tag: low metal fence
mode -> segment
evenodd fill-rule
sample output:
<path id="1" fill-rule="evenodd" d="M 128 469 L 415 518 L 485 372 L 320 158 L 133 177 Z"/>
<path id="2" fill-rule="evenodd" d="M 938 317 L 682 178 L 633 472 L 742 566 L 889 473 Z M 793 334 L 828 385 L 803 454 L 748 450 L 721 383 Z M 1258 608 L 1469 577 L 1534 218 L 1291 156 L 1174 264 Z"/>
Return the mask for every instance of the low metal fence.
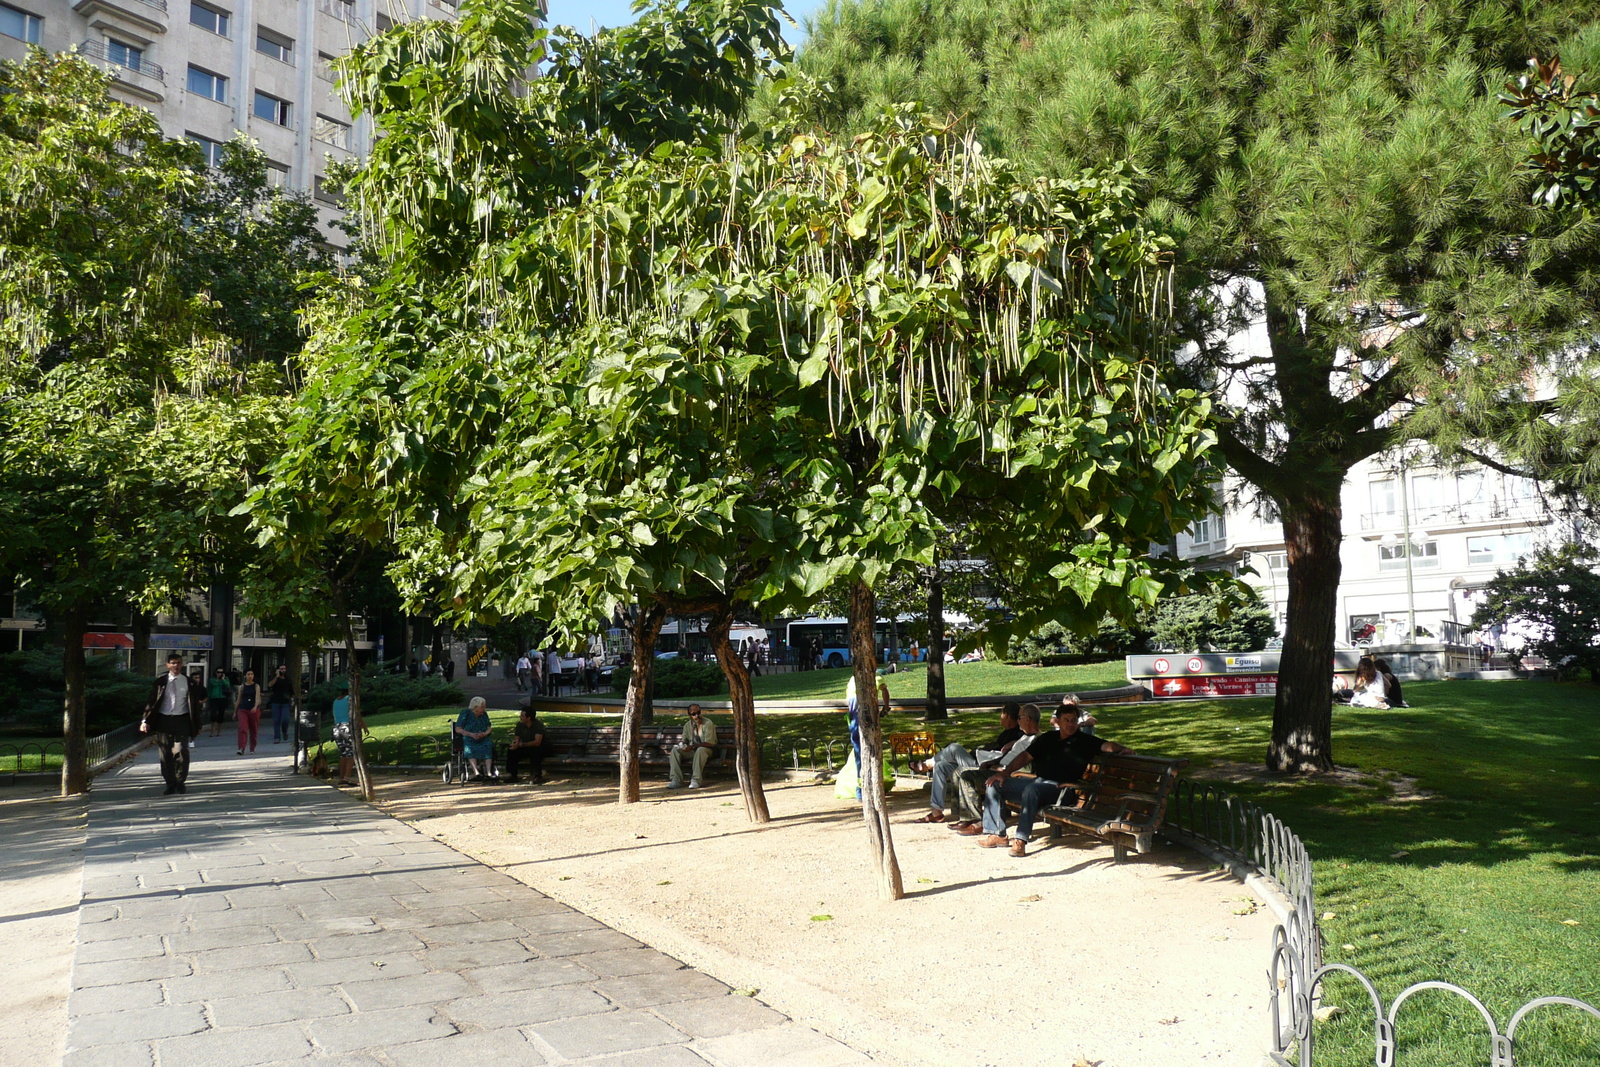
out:
<path id="1" fill-rule="evenodd" d="M 142 736 L 139 730 L 139 724 L 134 722 L 88 739 L 88 764 L 92 768 L 138 742 Z"/>
<path id="2" fill-rule="evenodd" d="M 761 744 L 761 766 L 764 773 L 784 771 L 831 773 L 842 767 L 849 749 L 849 741 L 836 738 L 816 739 L 802 737 L 798 738 L 764 738 Z"/>
<path id="3" fill-rule="evenodd" d="M 1324 962 L 1322 937 L 1316 911 L 1312 863 L 1303 842 L 1285 824 L 1263 809 L 1213 785 L 1186 780 L 1179 783 L 1170 801 L 1163 833 L 1181 841 L 1197 842 L 1254 871 L 1281 891 L 1288 905 L 1273 933 L 1269 977 L 1271 1037 L 1269 1057 L 1278 1067 L 1316 1067 L 1316 1009 L 1325 977 L 1337 973 L 1351 976 L 1366 991 L 1373 1014 L 1373 1062 L 1376 1067 L 1394 1067 L 1399 1047 L 1401 1008 L 1422 990 L 1439 990 L 1461 997 L 1476 1010 L 1487 1030 L 1488 1067 L 1515 1067 L 1516 1032 L 1526 1017 L 1539 1008 L 1553 1007 L 1572 1009 L 1600 1020 L 1600 1008 L 1570 997 L 1548 996 L 1532 999 L 1513 1012 L 1503 1030 L 1486 1006 L 1468 990 L 1453 983 L 1433 980 L 1412 983 L 1386 1004 L 1370 977 L 1350 965 Z"/>
<path id="4" fill-rule="evenodd" d="M 28 741 L 0 743 L 0 774 L 4 774 L 10 783 L 14 783 L 17 774 L 38 773 L 58 768 L 64 752 L 63 741 Z M 54 760 L 55 767 L 46 767 L 47 760 Z"/>

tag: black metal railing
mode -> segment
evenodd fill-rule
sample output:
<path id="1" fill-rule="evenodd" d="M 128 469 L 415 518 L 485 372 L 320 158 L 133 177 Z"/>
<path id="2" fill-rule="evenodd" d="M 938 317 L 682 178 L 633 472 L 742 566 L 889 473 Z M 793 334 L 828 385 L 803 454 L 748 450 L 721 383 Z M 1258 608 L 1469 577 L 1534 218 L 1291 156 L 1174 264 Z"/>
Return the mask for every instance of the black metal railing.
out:
<path id="1" fill-rule="evenodd" d="M 1473 1006 L 1486 1026 L 1491 1067 L 1515 1067 L 1515 1036 L 1521 1021 L 1537 1008 L 1557 1006 L 1585 1012 L 1600 1021 L 1600 1009 L 1580 1000 L 1562 996 L 1540 997 L 1527 1002 L 1510 1016 L 1504 1031 L 1481 1001 L 1462 986 L 1442 981 L 1421 981 L 1405 987 L 1386 1006 L 1372 979 L 1351 965 L 1324 962 L 1322 937 L 1316 913 L 1312 863 L 1304 844 L 1283 822 L 1263 809 L 1211 784 L 1181 780 L 1169 803 L 1163 833 L 1179 841 L 1200 843 L 1255 872 L 1281 891 L 1288 905 L 1273 933 L 1269 975 L 1271 1036 L 1270 1059 L 1280 1067 L 1315 1067 L 1315 1019 L 1324 978 L 1335 972 L 1353 977 L 1366 992 L 1373 1011 L 1373 1063 L 1378 1067 L 1395 1067 L 1400 1009 L 1419 991 L 1436 989 L 1456 994 Z"/>
<path id="2" fill-rule="evenodd" d="M 91 768 L 96 766 L 139 741 L 142 736 L 139 731 L 139 724 L 135 722 L 117 728 L 108 732 L 88 739 L 88 763 Z"/>
<path id="3" fill-rule="evenodd" d="M 14 782 L 16 775 L 24 773 L 38 773 L 58 768 L 64 753 L 63 741 L 37 741 L 0 743 L 0 774 L 6 775 L 9 781 Z M 53 759 L 55 763 L 54 767 L 47 766 L 47 760 Z"/>
<path id="4" fill-rule="evenodd" d="M 158 82 L 165 84 L 164 69 L 157 64 L 141 57 L 136 61 L 130 62 L 112 57 L 103 41 L 90 39 L 78 45 L 78 52 L 121 70 L 126 70 L 149 77 Z M 164 2 L 160 8 L 165 9 Z"/>

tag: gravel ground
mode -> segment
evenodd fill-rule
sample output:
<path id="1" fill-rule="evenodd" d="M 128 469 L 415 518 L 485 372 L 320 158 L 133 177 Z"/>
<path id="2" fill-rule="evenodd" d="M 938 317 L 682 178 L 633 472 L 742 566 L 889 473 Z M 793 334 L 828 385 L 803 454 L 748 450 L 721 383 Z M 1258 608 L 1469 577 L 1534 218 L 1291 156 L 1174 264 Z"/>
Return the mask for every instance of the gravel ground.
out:
<path id="1" fill-rule="evenodd" d="M 415 779 L 381 782 L 379 804 L 443 841 L 884 1061 L 922 1067 L 1075 1063 L 1112 1067 L 1260 1064 L 1268 1033 L 1265 980 L 1273 918 L 1243 886 L 1194 853 L 1162 842 L 1152 854 L 1113 865 L 1110 848 L 1082 838 L 1043 839 L 1024 860 L 981 848 L 941 826 L 908 823 L 925 809 L 926 792 L 891 793 L 906 900 L 885 903 L 874 895 L 859 807 L 814 784 L 768 784 L 771 824 L 750 824 L 734 783 L 716 779 L 703 791 L 669 792 L 662 781 L 646 781 L 643 804 L 616 805 L 614 783 L 590 775 L 539 786 L 451 786 Z"/>

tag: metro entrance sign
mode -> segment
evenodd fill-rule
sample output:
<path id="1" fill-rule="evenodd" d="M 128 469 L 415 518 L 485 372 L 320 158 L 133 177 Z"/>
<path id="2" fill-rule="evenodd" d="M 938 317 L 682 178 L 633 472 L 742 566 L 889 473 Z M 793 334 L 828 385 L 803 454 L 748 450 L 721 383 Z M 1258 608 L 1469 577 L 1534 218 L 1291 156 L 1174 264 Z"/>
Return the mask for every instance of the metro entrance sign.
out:
<path id="1" fill-rule="evenodd" d="M 1211 699 L 1233 697 L 1271 696 L 1276 694 L 1280 654 L 1277 650 L 1251 653 L 1173 653 L 1161 655 L 1131 655 L 1126 657 L 1126 674 L 1130 682 L 1146 687 L 1155 699 Z M 1360 653 L 1354 650 L 1338 650 L 1330 667 L 1330 683 L 1335 672 L 1353 671 Z"/>

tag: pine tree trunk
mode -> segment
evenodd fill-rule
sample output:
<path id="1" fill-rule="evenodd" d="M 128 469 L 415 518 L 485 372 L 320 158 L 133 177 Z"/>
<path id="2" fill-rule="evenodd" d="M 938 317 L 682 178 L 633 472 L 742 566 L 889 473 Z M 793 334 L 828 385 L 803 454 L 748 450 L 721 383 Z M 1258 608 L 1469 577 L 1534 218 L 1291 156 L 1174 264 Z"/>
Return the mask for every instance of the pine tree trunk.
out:
<path id="1" fill-rule="evenodd" d="M 1271 746 L 1267 755 L 1267 768 L 1275 773 L 1304 774 L 1333 769 L 1331 734 L 1332 703 L 1331 682 L 1337 613 L 1337 596 L 1341 572 L 1342 511 L 1340 501 L 1342 479 L 1329 486 L 1308 486 L 1283 500 L 1283 525 L 1288 559 L 1287 634 L 1280 661 Z"/>
<path id="2" fill-rule="evenodd" d="M 619 804 L 638 803 L 641 795 L 639 755 L 642 714 L 653 672 L 656 641 L 665 619 L 665 609 L 661 604 L 640 605 L 631 623 L 632 657 L 619 745 Z"/>
<path id="3" fill-rule="evenodd" d="M 873 591 L 857 578 L 851 582 L 849 603 L 851 658 L 857 696 L 858 720 L 861 744 L 861 757 L 858 773 L 862 796 L 862 807 L 881 898 L 896 901 L 904 896 L 903 884 L 893 844 L 883 785 L 883 750 L 877 689 L 875 629 L 876 606 Z"/>
<path id="4" fill-rule="evenodd" d="M 735 741 L 737 775 L 750 821 L 761 825 L 771 820 L 761 783 L 759 740 L 756 733 L 752 685 L 748 668 L 731 644 L 730 635 L 732 616 L 731 605 L 725 605 L 713 615 L 708 636 L 728 683 Z"/>
<path id="5" fill-rule="evenodd" d="M 943 721 L 948 719 L 945 683 L 945 629 L 942 572 L 936 560 L 929 574 L 927 591 L 928 646 L 927 655 L 925 720 L 930 721 Z"/>
<path id="6" fill-rule="evenodd" d="M 84 793 L 89 787 L 85 694 L 86 686 L 86 661 L 83 643 L 88 611 L 81 605 L 74 605 L 63 612 L 61 617 L 64 646 L 64 668 L 63 759 L 61 783 L 61 796 L 69 796 Z"/>

